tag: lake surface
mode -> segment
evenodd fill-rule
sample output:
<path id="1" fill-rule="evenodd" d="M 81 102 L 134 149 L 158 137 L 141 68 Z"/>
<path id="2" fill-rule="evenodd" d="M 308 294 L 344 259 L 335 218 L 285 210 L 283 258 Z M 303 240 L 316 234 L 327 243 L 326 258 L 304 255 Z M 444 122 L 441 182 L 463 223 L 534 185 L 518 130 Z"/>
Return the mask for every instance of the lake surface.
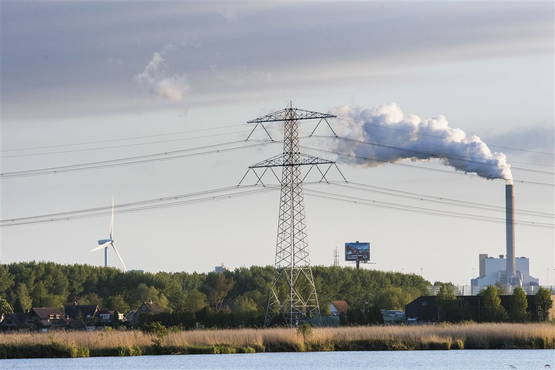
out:
<path id="1" fill-rule="evenodd" d="M 106 357 L 67 359 L 34 359 L 0 360 L 0 369 L 242 369 L 284 369 L 293 370 L 316 369 L 320 370 L 333 369 L 412 369 L 469 369 L 473 370 L 488 369 L 555 369 L 555 350 L 454 350 L 450 351 L 383 351 L 361 352 L 322 352 L 300 353 L 276 353 L 212 355 L 149 356 L 131 357 Z"/>

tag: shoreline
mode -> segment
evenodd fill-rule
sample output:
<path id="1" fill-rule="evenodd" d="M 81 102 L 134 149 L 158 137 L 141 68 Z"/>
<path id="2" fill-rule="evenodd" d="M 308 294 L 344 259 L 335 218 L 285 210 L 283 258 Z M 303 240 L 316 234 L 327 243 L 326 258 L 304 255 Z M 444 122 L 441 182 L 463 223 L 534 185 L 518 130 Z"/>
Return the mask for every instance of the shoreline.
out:
<path id="1" fill-rule="evenodd" d="M 0 333 L 0 359 L 98 357 L 115 356 L 217 354 L 285 352 L 375 351 L 444 350 L 479 349 L 555 349 L 555 323 L 531 324 L 478 324 L 472 323 L 416 326 L 370 326 L 327 328 L 315 328 L 308 332 L 282 328 L 175 331 L 161 334 L 132 331 L 21 333 Z"/>

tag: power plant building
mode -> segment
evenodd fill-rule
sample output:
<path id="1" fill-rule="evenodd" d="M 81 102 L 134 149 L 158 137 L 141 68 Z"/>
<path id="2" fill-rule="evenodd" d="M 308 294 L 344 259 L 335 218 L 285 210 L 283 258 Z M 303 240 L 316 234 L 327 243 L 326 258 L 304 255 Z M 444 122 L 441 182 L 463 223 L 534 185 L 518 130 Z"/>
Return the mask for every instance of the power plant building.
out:
<path id="1" fill-rule="evenodd" d="M 505 185 L 506 215 L 506 259 L 502 254 L 498 258 L 490 257 L 486 254 L 479 254 L 479 275 L 476 279 L 471 279 L 471 293 L 475 295 L 488 286 L 495 285 L 501 285 L 508 288 L 509 291 L 516 287 L 522 287 L 529 294 L 535 293 L 539 285 L 539 279 L 529 276 L 529 259 L 525 257 L 515 257 L 515 241 L 514 218 L 515 209 L 514 206 L 514 186 L 511 182 Z"/>
<path id="2" fill-rule="evenodd" d="M 505 285 L 507 281 L 507 272 L 506 274 L 507 259 L 502 254 L 498 258 L 488 256 L 488 254 L 479 254 L 479 275 L 476 279 L 471 279 L 471 294 L 475 295 L 488 286 L 499 284 Z M 515 257 L 515 269 L 516 271 L 512 286 L 521 286 L 528 294 L 532 294 L 536 292 L 539 285 L 539 279 L 530 276 L 529 271 L 529 259 L 525 257 Z"/>

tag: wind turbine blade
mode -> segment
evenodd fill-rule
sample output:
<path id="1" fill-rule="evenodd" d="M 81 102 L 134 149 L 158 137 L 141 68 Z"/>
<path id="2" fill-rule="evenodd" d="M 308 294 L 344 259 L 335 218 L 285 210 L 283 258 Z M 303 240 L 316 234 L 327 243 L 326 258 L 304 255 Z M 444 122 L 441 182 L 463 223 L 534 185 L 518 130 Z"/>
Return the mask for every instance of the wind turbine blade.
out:
<path id="1" fill-rule="evenodd" d="M 109 247 L 111 243 L 109 240 L 108 242 L 101 244 L 94 248 L 89 251 L 92 252 Z"/>
<path id="2" fill-rule="evenodd" d="M 111 216 L 110 233 L 110 237 L 113 241 L 114 223 L 114 216 L 115 204 L 113 194 L 112 196 L 112 211 Z"/>
<path id="3" fill-rule="evenodd" d="M 118 250 L 115 246 L 113 242 L 112 241 L 111 245 L 115 251 L 123 267 L 125 273 L 127 270 L 126 266 Z"/>

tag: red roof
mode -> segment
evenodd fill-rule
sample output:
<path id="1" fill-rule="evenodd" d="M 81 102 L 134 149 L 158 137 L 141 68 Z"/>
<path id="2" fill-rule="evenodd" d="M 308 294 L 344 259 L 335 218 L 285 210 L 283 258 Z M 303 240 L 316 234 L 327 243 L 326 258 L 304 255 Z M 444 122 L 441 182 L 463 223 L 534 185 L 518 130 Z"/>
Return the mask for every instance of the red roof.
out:
<path id="1" fill-rule="evenodd" d="M 331 304 L 336 308 L 338 312 L 343 313 L 347 313 L 349 307 L 348 303 L 344 300 L 340 300 L 336 301 L 331 301 Z"/>

